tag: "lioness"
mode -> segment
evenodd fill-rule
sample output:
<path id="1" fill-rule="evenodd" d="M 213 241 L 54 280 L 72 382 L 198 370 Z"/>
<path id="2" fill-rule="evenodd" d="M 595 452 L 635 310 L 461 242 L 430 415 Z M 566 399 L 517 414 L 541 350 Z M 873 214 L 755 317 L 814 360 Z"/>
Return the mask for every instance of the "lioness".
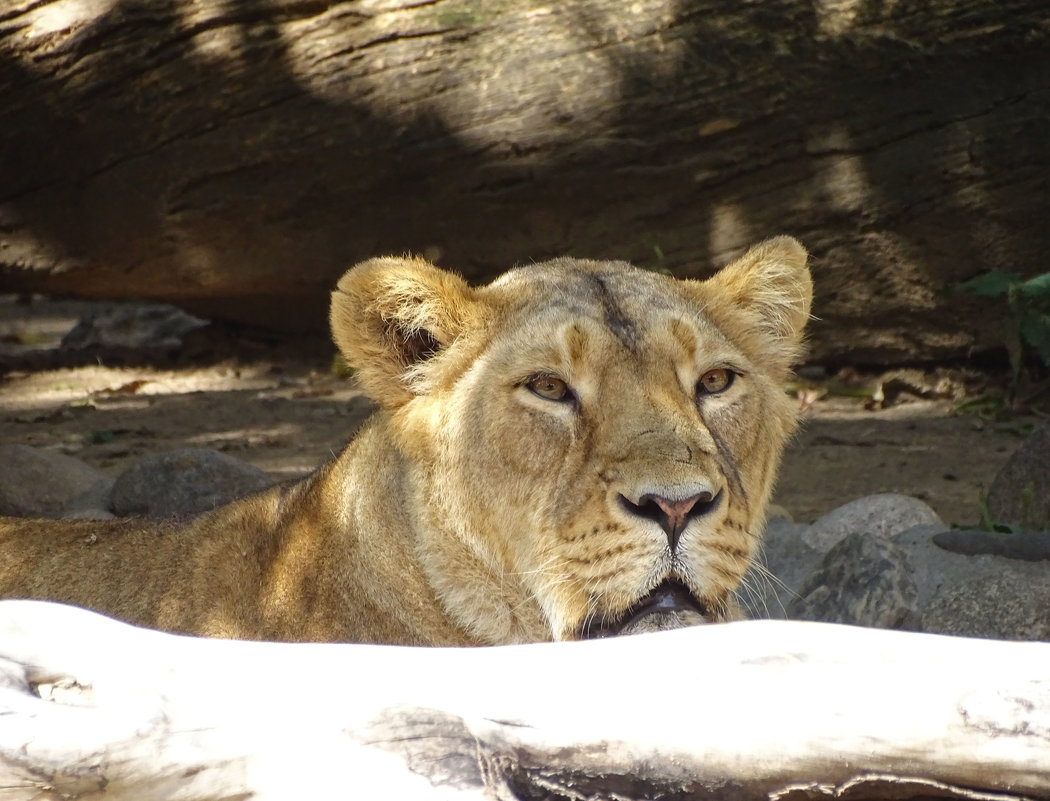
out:
<path id="1" fill-rule="evenodd" d="M 257 493 L 180 525 L 144 519 L 111 522 L 0 520 L 0 596 L 61 600 L 157 629 L 217 637 L 442 645 L 492 644 L 585 638 L 728 619 L 734 615 L 733 593 L 755 553 L 778 461 L 797 420 L 794 405 L 781 386 L 798 354 L 813 292 L 803 247 L 784 236 L 762 243 L 706 281 L 677 280 L 619 263 L 564 258 L 512 270 L 485 287 L 471 288 L 460 278 L 417 259 L 378 258 L 347 271 L 331 298 L 333 338 L 380 409 L 340 456 L 304 480 Z"/>

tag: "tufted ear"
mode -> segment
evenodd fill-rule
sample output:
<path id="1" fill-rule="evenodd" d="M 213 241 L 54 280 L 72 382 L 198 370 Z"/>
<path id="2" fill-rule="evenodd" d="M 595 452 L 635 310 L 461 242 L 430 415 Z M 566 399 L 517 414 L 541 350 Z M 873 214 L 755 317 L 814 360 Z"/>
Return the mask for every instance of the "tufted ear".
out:
<path id="1" fill-rule="evenodd" d="M 332 294 L 330 321 L 334 341 L 350 365 L 354 367 L 365 391 L 382 406 L 399 406 L 425 390 L 427 362 L 452 343 L 467 327 L 478 324 L 481 306 L 474 300 L 474 292 L 459 276 L 443 271 L 420 258 L 374 258 L 353 267 L 341 278 Z"/>
<path id="2" fill-rule="evenodd" d="M 786 236 L 778 236 L 755 245 L 742 256 L 699 285 L 706 300 L 705 310 L 716 322 L 733 328 L 735 336 L 751 341 L 752 349 L 785 370 L 801 356 L 804 328 L 809 318 L 813 291 L 812 281 L 807 264 L 807 252 L 796 239 Z M 730 302 L 730 314 L 720 314 L 726 300 Z"/>

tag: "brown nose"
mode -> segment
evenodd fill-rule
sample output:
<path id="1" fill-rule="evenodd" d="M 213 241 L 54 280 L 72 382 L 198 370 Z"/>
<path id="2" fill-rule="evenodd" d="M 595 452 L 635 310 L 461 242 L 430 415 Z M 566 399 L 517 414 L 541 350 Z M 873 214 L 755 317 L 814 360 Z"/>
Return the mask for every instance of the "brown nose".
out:
<path id="1" fill-rule="evenodd" d="M 622 507 L 632 514 L 657 522 L 666 533 L 671 551 L 675 551 L 681 534 L 690 521 L 708 514 L 716 508 L 721 498 L 721 493 L 714 495 L 709 491 L 704 491 L 680 500 L 673 500 L 651 493 L 642 495 L 637 504 L 620 495 Z"/>

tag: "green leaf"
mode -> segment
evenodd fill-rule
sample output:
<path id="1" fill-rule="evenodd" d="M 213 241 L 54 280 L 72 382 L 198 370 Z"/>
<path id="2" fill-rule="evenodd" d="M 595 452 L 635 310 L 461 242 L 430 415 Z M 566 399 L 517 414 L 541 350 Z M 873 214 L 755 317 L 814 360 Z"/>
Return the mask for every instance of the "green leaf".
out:
<path id="1" fill-rule="evenodd" d="M 1050 295 L 1050 273 L 1044 273 L 1021 283 L 1018 288 L 1021 293 L 1029 297 L 1040 297 Z"/>
<path id="2" fill-rule="evenodd" d="M 1037 353 L 1044 365 L 1050 366 L 1050 316 L 1042 314 L 1028 313 L 1021 315 L 1019 322 L 1019 333 L 1023 341 Z"/>
<path id="3" fill-rule="evenodd" d="M 998 411 L 1004 408 L 1006 404 L 1006 399 L 1000 395 L 982 395 L 977 397 L 967 399 L 957 404 L 953 407 L 952 411 L 956 413 L 969 413 L 978 414 Z"/>
<path id="4" fill-rule="evenodd" d="M 1011 287 L 1021 282 L 1018 274 L 1001 271 L 992 271 L 975 277 L 959 285 L 957 289 L 981 296 L 996 296 L 1005 295 Z"/>
<path id="5" fill-rule="evenodd" d="M 990 530 L 997 533 L 1014 534 L 1023 533 L 1023 529 L 1020 527 L 1015 525 L 1002 523 L 994 523 Z"/>
<path id="6" fill-rule="evenodd" d="M 329 373 L 339 378 L 348 379 L 355 373 L 354 369 L 346 360 L 340 352 L 333 355 Z"/>

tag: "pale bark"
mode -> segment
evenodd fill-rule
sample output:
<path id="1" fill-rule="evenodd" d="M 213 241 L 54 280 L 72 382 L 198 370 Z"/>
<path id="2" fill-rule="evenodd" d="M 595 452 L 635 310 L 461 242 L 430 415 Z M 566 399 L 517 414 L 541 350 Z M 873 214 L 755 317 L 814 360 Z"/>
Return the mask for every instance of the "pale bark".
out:
<path id="1" fill-rule="evenodd" d="M 799 623 L 749 622 L 601 641 L 476 649 L 417 649 L 354 645 L 292 645 L 189 639 L 134 628 L 81 610 L 38 602 L 0 601 L 0 798 L 14 799 L 277 799 L 314 798 L 481 799 L 687 798 L 740 799 L 885 798 L 1050 799 L 1050 644 L 993 642 Z"/>
<path id="2" fill-rule="evenodd" d="M 0 11 L 0 281 L 7 289 L 170 300 L 201 314 L 275 327 L 324 329 L 327 294 L 341 272 L 358 259 L 415 250 L 478 279 L 516 264 L 558 255 L 625 258 L 685 275 L 705 274 L 750 243 L 777 233 L 796 234 L 813 252 L 817 287 L 814 355 L 853 362 L 961 358 L 996 340 L 997 306 L 951 294 L 952 286 L 989 268 L 1041 273 L 1050 247 L 1050 92 L 1050 28 L 1043 0 L 941 0 L 925 3 L 789 0 L 573 0 L 427 0 L 8 0 Z"/>

